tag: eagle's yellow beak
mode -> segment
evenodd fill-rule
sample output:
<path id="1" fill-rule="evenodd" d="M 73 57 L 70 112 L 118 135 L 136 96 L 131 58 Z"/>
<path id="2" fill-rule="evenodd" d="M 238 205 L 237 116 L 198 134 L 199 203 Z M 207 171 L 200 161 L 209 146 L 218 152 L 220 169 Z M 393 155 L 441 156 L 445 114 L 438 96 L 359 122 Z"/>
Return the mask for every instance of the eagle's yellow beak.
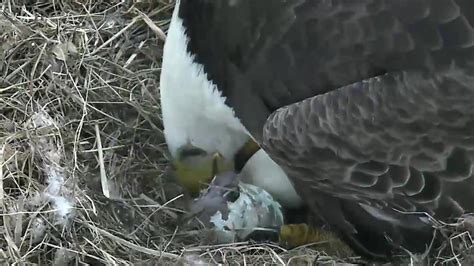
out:
<path id="1" fill-rule="evenodd" d="M 174 159 L 173 163 L 178 183 L 183 187 L 190 192 L 191 196 L 195 197 L 198 196 L 200 191 L 205 188 L 212 180 L 215 175 L 227 171 L 234 171 L 234 164 L 233 160 L 227 160 L 218 153 L 209 154 L 203 150 L 195 147 L 185 146 L 178 151 L 178 156 Z"/>

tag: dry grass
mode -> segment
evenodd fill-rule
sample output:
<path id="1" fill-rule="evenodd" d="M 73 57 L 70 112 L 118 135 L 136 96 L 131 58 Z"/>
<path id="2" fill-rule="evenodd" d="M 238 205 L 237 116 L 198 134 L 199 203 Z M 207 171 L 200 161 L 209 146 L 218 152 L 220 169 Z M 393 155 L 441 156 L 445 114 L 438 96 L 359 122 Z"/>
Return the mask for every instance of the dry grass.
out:
<path id="1" fill-rule="evenodd" d="M 202 233 L 180 226 L 180 216 L 183 211 L 183 201 L 180 189 L 171 180 L 167 165 L 167 155 L 161 128 L 158 88 L 162 47 L 169 17 L 173 6 L 170 0 L 85 1 L 81 0 L 38 1 L 6 0 L 0 6 L 0 127 L 0 236 L 0 265 L 13 263 L 54 265 L 81 264 L 172 264 L 226 263 L 245 264 L 336 264 L 339 260 L 308 248 L 287 251 L 269 244 L 239 243 L 221 246 L 206 246 L 202 244 Z"/>

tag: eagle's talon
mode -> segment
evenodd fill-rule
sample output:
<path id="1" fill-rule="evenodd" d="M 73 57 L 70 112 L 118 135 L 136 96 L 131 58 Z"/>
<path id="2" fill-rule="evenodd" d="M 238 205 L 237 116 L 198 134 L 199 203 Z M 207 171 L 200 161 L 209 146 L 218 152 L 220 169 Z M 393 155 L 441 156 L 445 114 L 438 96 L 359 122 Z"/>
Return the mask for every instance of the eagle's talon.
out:
<path id="1" fill-rule="evenodd" d="M 325 252 L 329 255 L 335 255 L 345 257 L 353 255 L 353 251 L 341 240 L 332 232 L 312 227 L 304 223 L 300 224 L 286 224 L 280 227 L 279 241 L 281 245 L 289 248 L 293 248 L 311 244 L 314 244 L 317 249 Z"/>

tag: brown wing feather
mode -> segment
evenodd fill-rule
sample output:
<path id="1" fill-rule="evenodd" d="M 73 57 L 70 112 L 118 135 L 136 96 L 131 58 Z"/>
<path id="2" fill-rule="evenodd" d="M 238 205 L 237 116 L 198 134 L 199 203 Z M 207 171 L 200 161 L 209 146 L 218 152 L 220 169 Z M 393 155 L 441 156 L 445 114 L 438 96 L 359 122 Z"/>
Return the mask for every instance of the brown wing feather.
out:
<path id="1" fill-rule="evenodd" d="M 464 213 L 474 211 L 474 176 L 471 169 L 474 153 L 474 146 L 465 144 L 474 136 L 474 92 L 474 78 L 468 70 L 454 67 L 449 70 L 432 74 L 425 72 L 402 72 L 387 74 L 360 82 L 281 108 L 270 116 L 264 128 L 263 147 L 294 181 L 297 189 L 304 199 L 355 247 L 360 247 L 360 252 L 374 256 L 392 252 L 387 243 L 379 240 L 388 237 L 400 245 L 421 252 L 430 241 L 431 226 L 421 219 L 417 219 L 418 215 L 402 215 L 393 209 L 405 212 L 425 212 L 440 219 L 447 221 Z M 446 111 L 463 114 L 450 120 L 444 119 Z M 363 205 L 376 207 L 376 213 L 367 212 Z M 446 90 L 453 91 L 446 98 Z M 330 202 L 337 207 L 329 207 Z"/>
<path id="2" fill-rule="evenodd" d="M 458 187 L 474 186 L 474 178 L 471 171 L 474 149 L 463 144 L 474 135 L 474 100 L 474 77 L 467 71 L 454 67 L 450 70 L 432 75 L 427 73 L 407 72 L 388 74 L 351 85 L 326 94 L 317 96 L 283 108 L 271 115 L 264 129 L 264 147 L 272 156 L 293 178 L 303 180 L 317 190 L 321 180 L 326 182 L 321 190 L 332 189 L 331 193 L 343 198 L 358 198 L 362 201 L 379 201 L 390 202 L 404 197 L 417 206 L 419 211 L 427 211 L 444 219 L 460 213 L 436 212 L 441 201 L 446 201 L 441 204 L 445 208 L 454 201 L 466 211 L 474 211 L 474 193 L 460 194 L 455 191 Z M 441 114 L 448 111 L 463 114 L 449 121 L 445 120 Z M 446 89 L 459 91 L 448 98 L 443 95 Z M 400 119 L 402 113 L 411 114 L 412 119 Z"/>

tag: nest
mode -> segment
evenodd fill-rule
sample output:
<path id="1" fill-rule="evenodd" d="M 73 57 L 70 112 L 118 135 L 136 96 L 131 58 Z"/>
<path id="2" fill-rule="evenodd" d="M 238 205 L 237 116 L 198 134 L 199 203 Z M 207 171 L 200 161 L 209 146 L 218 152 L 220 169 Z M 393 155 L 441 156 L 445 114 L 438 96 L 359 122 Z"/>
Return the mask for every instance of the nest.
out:
<path id="1" fill-rule="evenodd" d="M 216 246 L 204 246 L 199 233 L 181 226 L 180 217 L 184 210 L 182 191 L 173 181 L 168 165 L 168 156 L 162 132 L 158 89 L 162 49 L 173 5 L 171 0 L 147 1 L 132 0 L 118 1 L 94 1 L 72 0 L 52 1 L 8 0 L 1 3 L 0 29 L 0 134 L 0 264 L 24 263 L 49 265 L 162 263 L 203 264 L 213 263 L 264 264 L 334 263 L 343 261 L 311 248 L 301 248 L 289 251 L 272 244 L 238 243 Z"/>

